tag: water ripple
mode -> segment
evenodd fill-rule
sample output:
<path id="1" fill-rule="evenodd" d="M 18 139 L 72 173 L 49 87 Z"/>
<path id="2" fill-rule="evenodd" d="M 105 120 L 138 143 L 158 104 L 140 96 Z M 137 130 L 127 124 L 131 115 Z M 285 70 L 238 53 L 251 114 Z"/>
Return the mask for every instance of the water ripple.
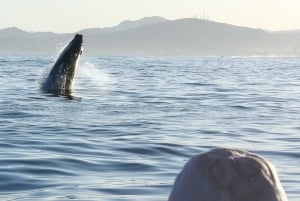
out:
<path id="1" fill-rule="evenodd" d="M 300 200 L 299 186 L 300 176 L 298 169 L 300 160 L 299 149 L 299 131 L 300 107 L 299 78 L 300 60 L 296 58 L 186 58 L 96 57 L 82 58 L 75 80 L 74 96 L 81 99 L 70 100 L 61 97 L 49 96 L 39 92 L 39 86 L 44 74 L 52 65 L 54 58 L 46 57 L 0 57 L 0 98 L 0 200 L 18 200 L 22 201 L 43 200 L 94 200 L 118 201 L 129 200 L 159 201 L 166 200 L 176 176 L 186 161 L 192 156 L 218 146 L 235 147 L 245 149 L 261 155 L 275 164 L 290 201 Z"/>

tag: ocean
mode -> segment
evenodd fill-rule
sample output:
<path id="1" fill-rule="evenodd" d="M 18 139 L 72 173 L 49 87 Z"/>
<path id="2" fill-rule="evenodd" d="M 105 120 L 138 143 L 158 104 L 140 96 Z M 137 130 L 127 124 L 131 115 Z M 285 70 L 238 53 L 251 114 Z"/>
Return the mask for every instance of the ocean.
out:
<path id="1" fill-rule="evenodd" d="M 198 58 L 176 57 L 82 57 L 76 73 L 74 86 L 73 99 L 45 94 L 40 91 L 40 85 L 56 58 L 47 56 L 0 56 L 0 201 L 32 201 L 36 200 L 51 201 L 77 200 L 92 201 L 100 200 L 111 201 L 166 201 L 176 176 L 190 157 L 217 147 L 241 148 L 258 154 L 272 162 L 276 167 L 283 186 L 290 201 L 298 201 L 300 197 L 300 152 L 300 58 L 202 57 Z"/>

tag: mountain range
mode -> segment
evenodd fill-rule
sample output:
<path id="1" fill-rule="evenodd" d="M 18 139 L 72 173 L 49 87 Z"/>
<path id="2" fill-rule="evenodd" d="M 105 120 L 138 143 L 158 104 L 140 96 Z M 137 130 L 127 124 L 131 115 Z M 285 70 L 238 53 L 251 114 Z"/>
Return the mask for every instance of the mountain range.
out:
<path id="1" fill-rule="evenodd" d="M 193 18 L 189 18 L 174 20 L 169 20 L 159 17 L 148 17 L 135 21 L 123 21 L 118 26 L 103 28 L 95 28 L 80 30 L 75 33 L 81 33 L 84 37 L 84 54 L 87 55 L 108 56 L 106 55 L 117 56 L 135 55 L 142 56 L 300 56 L 300 30 L 293 30 L 272 32 L 265 30 L 238 26 L 206 20 Z M 55 55 L 67 42 L 73 38 L 74 33 L 67 33 L 61 34 L 49 32 L 27 32 L 16 27 L 0 29 L 0 54 L 5 55 L 9 54 L 20 55 Z"/>

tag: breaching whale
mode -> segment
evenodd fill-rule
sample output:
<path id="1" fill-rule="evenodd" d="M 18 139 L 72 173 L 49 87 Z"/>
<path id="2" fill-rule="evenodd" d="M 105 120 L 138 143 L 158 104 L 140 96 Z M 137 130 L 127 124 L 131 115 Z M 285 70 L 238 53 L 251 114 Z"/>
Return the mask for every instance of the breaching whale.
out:
<path id="1" fill-rule="evenodd" d="M 72 85 L 76 67 L 78 64 L 79 59 L 82 52 L 83 36 L 80 34 L 76 34 L 75 36 L 69 43 L 61 53 L 51 70 L 46 80 L 42 83 L 42 87 L 41 87 L 44 92 L 49 93 L 56 95 L 70 96 L 72 91 Z"/>

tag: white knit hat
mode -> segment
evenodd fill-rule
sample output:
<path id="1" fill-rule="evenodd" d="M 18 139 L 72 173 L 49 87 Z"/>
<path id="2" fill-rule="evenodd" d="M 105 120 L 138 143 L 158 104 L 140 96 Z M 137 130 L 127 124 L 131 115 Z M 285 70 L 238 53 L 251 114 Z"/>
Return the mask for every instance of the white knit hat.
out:
<path id="1" fill-rule="evenodd" d="M 282 187 L 276 171 L 274 167 L 271 163 L 259 156 L 248 152 L 236 149 L 218 148 L 203 154 L 197 155 L 190 159 L 184 167 L 182 171 L 177 177 L 174 184 L 173 188 L 168 201 L 287 201 L 286 195 Z"/>

